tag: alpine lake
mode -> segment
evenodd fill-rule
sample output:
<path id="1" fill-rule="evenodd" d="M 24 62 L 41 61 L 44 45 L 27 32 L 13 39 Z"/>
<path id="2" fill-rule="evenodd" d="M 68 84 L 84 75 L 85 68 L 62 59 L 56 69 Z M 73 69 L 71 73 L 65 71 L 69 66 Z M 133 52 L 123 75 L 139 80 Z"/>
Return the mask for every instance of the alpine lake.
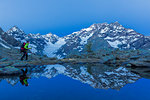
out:
<path id="1" fill-rule="evenodd" d="M 20 67 L 24 73 L 25 72 L 27 73 L 25 74 L 16 75 L 10 76 L 8 75 L 4 76 L 0 75 L 0 100 L 150 100 L 150 68 L 139 68 L 111 67 L 106 65 L 100 64 L 67 64 L 61 65 L 57 64 L 55 65 L 46 65 L 42 66 L 26 67 Z M 21 83 L 25 81 L 21 81 L 21 76 L 26 77 L 26 82 L 28 83 Z"/>

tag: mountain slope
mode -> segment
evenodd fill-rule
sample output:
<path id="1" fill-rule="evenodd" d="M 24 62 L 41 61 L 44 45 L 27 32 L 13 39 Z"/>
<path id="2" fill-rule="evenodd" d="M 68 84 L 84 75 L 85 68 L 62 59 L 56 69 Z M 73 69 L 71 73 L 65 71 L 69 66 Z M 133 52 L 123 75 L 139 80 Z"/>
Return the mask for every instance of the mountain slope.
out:
<path id="1" fill-rule="evenodd" d="M 150 38 L 149 36 L 145 36 L 131 29 L 124 28 L 124 27 L 117 22 L 109 24 L 107 23 L 94 24 L 89 27 L 90 28 L 85 28 L 81 30 L 68 35 L 63 37 L 59 37 L 56 35 L 51 33 L 45 34 L 47 35 L 33 34 L 25 34 L 22 30 L 15 26 L 6 32 L 1 31 L 1 38 L 11 46 L 18 48 L 22 42 L 29 41 L 30 41 L 30 45 L 32 49 L 31 51 L 40 55 L 46 55 L 50 57 L 54 57 L 55 56 L 60 57 L 64 57 L 69 54 L 85 53 L 84 52 L 86 51 L 86 47 L 90 42 L 92 45 L 92 49 L 93 51 L 97 51 L 103 48 L 111 48 L 130 49 L 150 49 Z"/>
<path id="2" fill-rule="evenodd" d="M 12 46 L 16 46 L 20 44 L 20 42 L 15 39 L 14 38 L 10 36 L 0 28 L 0 47 L 6 48 L 9 49 L 14 47 Z"/>
<path id="3" fill-rule="evenodd" d="M 69 35 L 64 37 L 66 41 L 66 44 L 61 47 L 56 53 L 58 55 L 64 56 L 71 53 L 84 52 L 84 49 L 88 42 L 88 41 L 92 42 L 93 45 L 92 46 L 93 51 L 96 51 L 102 48 L 112 48 L 129 49 L 148 49 L 150 48 L 149 43 L 150 45 L 150 38 L 148 38 L 141 34 L 136 32 L 135 31 L 131 29 L 127 29 L 125 28 L 117 22 L 109 24 L 105 23 L 99 24 L 94 24 L 92 25 L 88 28 L 83 29 L 77 32 L 75 32 Z"/>

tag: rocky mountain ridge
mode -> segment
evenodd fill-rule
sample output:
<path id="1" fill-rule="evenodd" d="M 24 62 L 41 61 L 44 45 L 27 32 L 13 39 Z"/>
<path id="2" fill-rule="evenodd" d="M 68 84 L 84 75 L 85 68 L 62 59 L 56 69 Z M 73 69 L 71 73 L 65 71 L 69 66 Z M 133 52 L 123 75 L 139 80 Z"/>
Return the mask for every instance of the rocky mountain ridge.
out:
<path id="1" fill-rule="evenodd" d="M 47 35 L 35 34 L 26 34 L 20 29 L 16 26 L 12 27 L 11 29 L 6 32 L 4 32 L 1 28 L 0 31 L 0 46 L 7 48 L 13 48 L 11 47 L 19 48 L 22 42 L 29 41 L 30 41 L 30 45 L 32 48 L 31 52 L 41 55 L 46 55 L 49 57 L 57 57 L 61 58 L 67 56 L 65 55 L 71 54 L 84 53 L 86 50 L 86 46 L 90 41 L 92 44 L 92 49 L 93 51 L 97 51 L 104 48 L 110 48 L 129 49 L 150 49 L 150 38 L 149 36 L 145 36 L 139 33 L 138 33 L 132 29 L 129 29 L 125 28 L 117 22 L 113 23 L 109 23 L 111 24 L 106 23 L 96 24 L 91 25 L 89 28 L 85 28 L 81 30 L 68 35 L 63 37 L 60 37 L 54 34 L 50 33 L 46 34 Z"/>

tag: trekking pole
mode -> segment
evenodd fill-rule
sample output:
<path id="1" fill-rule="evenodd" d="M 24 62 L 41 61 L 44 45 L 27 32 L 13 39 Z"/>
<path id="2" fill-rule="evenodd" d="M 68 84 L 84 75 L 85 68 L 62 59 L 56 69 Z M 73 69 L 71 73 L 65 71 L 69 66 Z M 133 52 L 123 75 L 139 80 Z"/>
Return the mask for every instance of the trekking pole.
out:
<path id="1" fill-rule="evenodd" d="M 31 49 L 29 49 L 30 53 L 30 56 L 32 60 L 32 50 L 31 52 L 32 47 L 31 45 L 30 47 Z"/>

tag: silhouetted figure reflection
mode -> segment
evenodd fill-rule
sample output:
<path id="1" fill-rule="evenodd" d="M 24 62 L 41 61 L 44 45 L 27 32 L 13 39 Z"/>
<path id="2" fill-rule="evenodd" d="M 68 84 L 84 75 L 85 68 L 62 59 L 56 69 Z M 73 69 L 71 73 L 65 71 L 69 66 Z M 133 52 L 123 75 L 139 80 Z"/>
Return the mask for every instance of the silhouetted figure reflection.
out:
<path id="1" fill-rule="evenodd" d="M 20 76 L 20 82 L 22 85 L 29 86 L 28 81 L 27 83 L 27 79 L 28 79 L 30 78 L 26 76 L 28 75 L 26 75 L 28 71 L 27 67 L 25 70 L 25 72 L 22 68 L 21 70 L 23 73 L 24 74 Z"/>

